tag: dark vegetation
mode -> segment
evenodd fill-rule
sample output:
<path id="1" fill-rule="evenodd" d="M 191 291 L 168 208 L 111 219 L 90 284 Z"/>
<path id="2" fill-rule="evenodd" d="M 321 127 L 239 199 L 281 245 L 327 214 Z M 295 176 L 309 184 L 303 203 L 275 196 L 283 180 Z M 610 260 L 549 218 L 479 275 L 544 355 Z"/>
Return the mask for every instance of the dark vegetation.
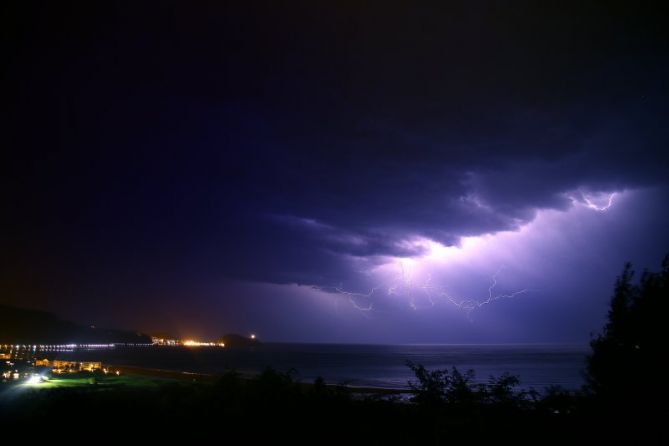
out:
<path id="1" fill-rule="evenodd" d="M 644 271 L 637 285 L 632 282 L 634 272 L 631 265 L 627 264 L 616 282 L 606 325 L 602 333 L 591 342 L 592 352 L 588 359 L 588 390 L 596 399 L 598 404 L 617 410 L 641 412 L 661 410 L 667 411 L 669 389 L 666 383 L 665 373 L 669 349 L 669 332 L 667 328 L 669 313 L 669 255 L 662 262 L 662 269 L 656 273 Z"/>
<path id="2" fill-rule="evenodd" d="M 107 384 L 104 377 L 91 381 L 90 385 L 75 388 L 35 389 L 16 387 L 4 389 L 4 396 L 0 401 L 0 421 L 23 430 L 35 425 L 43 429 L 82 429 L 97 426 L 107 440 L 137 439 L 142 436 L 156 440 L 165 440 L 177 435 L 187 435 L 190 441 L 216 438 L 232 444 L 278 443 L 286 439 L 292 442 L 318 444 L 441 444 L 456 439 L 472 441 L 490 441 L 506 436 L 504 432 L 537 432 L 544 429 L 559 429 L 562 435 L 574 435 L 579 424 L 570 418 L 556 417 L 551 408 L 533 409 L 531 400 L 521 401 L 509 391 L 507 378 L 502 378 L 483 389 L 455 380 L 447 387 L 444 400 L 431 400 L 430 391 L 423 388 L 429 381 L 418 381 L 415 391 L 416 402 L 400 401 L 395 397 L 381 394 L 361 397 L 344 387 L 327 386 L 321 378 L 308 386 L 296 382 L 291 374 L 268 369 L 251 380 L 232 372 L 224 375 L 214 384 L 171 381 L 155 386 L 136 387 Z"/>
<path id="3" fill-rule="evenodd" d="M 415 375 L 409 399 L 381 393 L 362 396 L 345 387 L 327 386 L 321 378 L 308 386 L 297 382 L 291 374 L 268 369 L 257 377 L 249 379 L 233 372 L 224 375 L 215 383 L 168 382 L 154 387 L 105 387 L 103 378 L 90 386 L 76 389 L 27 390 L 19 397 L 0 399 L 0 422 L 44 426 L 101 426 L 106 439 L 145 436 L 153 440 L 171 438 L 177 434 L 187 434 L 191 442 L 200 438 L 225 443 L 263 443 L 358 444 L 457 444 L 461 443 L 524 444 L 618 444 L 629 442 L 644 444 L 666 444 L 667 435 L 663 426 L 668 414 L 662 361 L 666 347 L 667 336 L 663 323 L 666 316 L 669 260 L 665 260 L 659 273 L 644 272 L 638 284 L 633 284 L 631 266 L 626 266 L 616 284 L 607 323 L 601 334 L 594 338 L 587 366 L 587 386 L 577 393 L 554 387 L 543 391 L 518 390 L 519 378 L 509 375 L 491 378 L 486 384 L 476 382 L 472 371 L 446 370 L 428 370 L 419 364 L 407 363 Z"/>
<path id="4" fill-rule="evenodd" d="M 150 336 L 140 333 L 114 329 L 97 328 L 92 326 L 82 326 L 69 321 L 62 320 L 53 314 L 48 312 L 18 308 L 4 305 L 0 305 L 0 343 L 15 344 L 50 344 L 87 343 L 151 343 Z"/>

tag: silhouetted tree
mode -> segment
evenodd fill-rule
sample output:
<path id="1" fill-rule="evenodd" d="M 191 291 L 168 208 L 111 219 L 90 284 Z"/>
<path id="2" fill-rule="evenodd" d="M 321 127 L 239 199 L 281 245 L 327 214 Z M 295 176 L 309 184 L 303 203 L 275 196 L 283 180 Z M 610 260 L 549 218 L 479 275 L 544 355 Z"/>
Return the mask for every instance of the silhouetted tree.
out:
<path id="1" fill-rule="evenodd" d="M 628 410 L 653 407 L 648 403 L 665 404 L 669 394 L 666 385 L 660 383 L 665 372 L 664 359 L 669 341 L 669 336 L 666 328 L 669 305 L 669 255 L 662 262 L 662 271 L 655 273 L 644 271 L 638 284 L 632 284 L 634 273 L 631 264 L 627 263 L 616 282 L 608 316 L 608 320 L 602 332 L 591 343 L 592 353 L 588 358 L 587 371 L 588 389 L 599 401 L 612 408 Z"/>
<path id="2" fill-rule="evenodd" d="M 413 401 L 419 404 L 430 407 L 442 404 L 445 400 L 445 393 L 448 375 L 448 370 L 440 370 L 428 371 L 423 365 L 415 364 L 411 361 L 407 361 L 407 365 L 415 375 L 417 382 L 411 381 L 408 383 L 414 395 Z"/>
<path id="3" fill-rule="evenodd" d="M 520 392 L 515 390 L 515 387 L 519 385 L 520 381 L 518 376 L 505 373 L 498 377 L 491 377 L 489 384 L 485 387 L 486 393 L 486 399 L 488 403 L 497 405 L 508 406 L 515 406 L 528 399 L 529 396 L 535 397 L 535 392 Z"/>
<path id="4" fill-rule="evenodd" d="M 452 407 L 465 408 L 492 406 L 509 409 L 514 408 L 520 409 L 528 407 L 538 397 L 535 391 L 516 391 L 515 388 L 520 382 L 517 376 L 506 373 L 498 377 L 490 377 L 489 384 L 479 383 L 474 383 L 475 375 L 474 370 L 469 370 L 463 373 L 456 368 L 428 371 L 424 366 L 408 361 L 407 365 L 413 372 L 416 377 L 416 382 L 410 381 L 409 385 L 414 395 L 413 401 L 425 407 L 433 407 L 446 404 Z"/>
<path id="5" fill-rule="evenodd" d="M 465 406 L 471 406 L 482 401 L 485 394 L 485 386 L 472 384 L 475 378 L 475 372 L 471 369 L 466 371 L 465 373 L 461 373 L 456 367 L 453 367 L 450 374 L 445 375 L 446 379 L 445 396 L 447 403 Z"/>

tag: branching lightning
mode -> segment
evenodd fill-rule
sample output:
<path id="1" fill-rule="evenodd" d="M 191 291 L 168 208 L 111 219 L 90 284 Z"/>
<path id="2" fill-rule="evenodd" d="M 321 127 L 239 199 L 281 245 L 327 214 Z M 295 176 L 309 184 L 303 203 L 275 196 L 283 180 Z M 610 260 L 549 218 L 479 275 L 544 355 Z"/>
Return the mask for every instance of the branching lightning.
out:
<path id="1" fill-rule="evenodd" d="M 513 292 L 495 294 L 495 289 L 498 284 L 498 278 L 504 267 L 499 268 L 491 277 L 486 299 L 476 299 L 468 297 L 461 297 L 453 295 L 444 288 L 433 285 L 431 275 L 423 282 L 415 282 L 413 278 L 406 270 L 404 264 L 400 261 L 400 272 L 399 277 L 389 283 L 376 286 L 366 293 L 359 293 L 347 291 L 341 286 L 333 288 L 336 293 L 346 296 L 353 308 L 366 313 L 375 310 L 375 303 L 384 298 L 397 297 L 402 297 L 407 299 L 409 307 L 414 311 L 424 308 L 434 307 L 438 301 L 447 302 L 466 312 L 469 319 L 472 312 L 498 300 L 512 298 L 529 292 L 528 287 Z"/>
<path id="2" fill-rule="evenodd" d="M 451 292 L 449 288 L 435 284 L 430 275 L 414 276 L 408 271 L 404 261 L 399 261 L 399 274 L 395 277 L 370 289 L 369 292 L 353 292 L 345 290 L 342 284 L 334 289 L 335 292 L 346 297 L 353 308 L 367 314 L 383 310 L 391 300 L 405 300 L 412 310 L 419 310 L 425 308 L 429 308 L 441 303 L 452 305 L 464 311 L 470 319 L 473 312 L 502 299 L 510 299 L 531 292 L 530 288 L 524 288 L 513 291 L 498 291 L 499 278 L 505 268 L 501 267 L 490 277 L 487 294 L 479 298 L 470 297 Z M 609 211 L 613 206 L 619 192 L 588 192 L 584 190 L 578 189 L 569 193 L 565 196 L 571 200 L 573 205 L 592 210 L 601 213 Z M 428 243 L 428 247 L 439 256 L 442 251 Z M 483 206 L 476 197 L 467 198 L 479 207 Z M 411 262 L 407 261 L 409 267 Z"/>
<path id="3" fill-rule="evenodd" d="M 469 298 L 458 299 L 445 292 L 440 293 L 444 297 L 449 301 L 458 307 L 466 311 L 469 317 L 472 311 L 492 303 L 493 302 L 502 299 L 513 298 L 519 295 L 528 293 L 529 289 L 525 288 L 509 293 L 494 294 L 493 290 L 494 290 L 498 283 L 497 278 L 503 269 L 503 267 L 500 267 L 491 278 L 490 286 L 488 288 L 488 296 L 485 300 L 467 299 Z"/>

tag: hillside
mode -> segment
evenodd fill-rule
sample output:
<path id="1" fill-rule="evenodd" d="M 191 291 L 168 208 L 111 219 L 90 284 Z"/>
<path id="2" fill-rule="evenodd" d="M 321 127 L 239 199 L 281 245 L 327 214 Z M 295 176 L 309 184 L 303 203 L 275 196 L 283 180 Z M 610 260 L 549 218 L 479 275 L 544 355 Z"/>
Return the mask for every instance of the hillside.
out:
<path id="1" fill-rule="evenodd" d="M 146 335 L 134 332 L 114 329 L 98 328 L 82 326 L 72 322 L 64 320 L 49 312 L 19 308 L 0 304 L 0 343 L 25 344 L 100 343 L 150 343 L 151 339 Z"/>
<path id="2" fill-rule="evenodd" d="M 259 345 L 261 343 L 255 338 L 251 338 L 243 336 L 236 334 L 227 334 L 220 338 L 219 342 L 223 342 L 226 346 L 231 347 L 246 347 Z"/>

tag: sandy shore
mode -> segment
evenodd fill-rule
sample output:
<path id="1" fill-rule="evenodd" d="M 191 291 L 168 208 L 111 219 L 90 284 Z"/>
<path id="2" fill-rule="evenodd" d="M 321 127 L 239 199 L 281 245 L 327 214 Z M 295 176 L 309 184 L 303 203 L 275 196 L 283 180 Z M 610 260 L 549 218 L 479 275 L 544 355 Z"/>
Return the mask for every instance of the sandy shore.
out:
<path id="1" fill-rule="evenodd" d="M 156 378 L 163 379 L 170 379 L 183 381 L 209 383 L 213 383 L 219 380 L 222 375 L 189 372 L 141 367 L 122 365 L 106 365 L 113 370 L 119 370 L 122 374 Z M 370 387 L 342 386 L 354 394 L 381 395 L 396 395 L 407 394 L 408 390 Z M 241 379 L 253 379 L 254 375 L 248 375 L 240 374 Z M 305 388 L 309 388 L 314 385 L 311 383 L 299 383 Z M 328 384 L 328 387 L 337 387 L 336 385 Z"/>

